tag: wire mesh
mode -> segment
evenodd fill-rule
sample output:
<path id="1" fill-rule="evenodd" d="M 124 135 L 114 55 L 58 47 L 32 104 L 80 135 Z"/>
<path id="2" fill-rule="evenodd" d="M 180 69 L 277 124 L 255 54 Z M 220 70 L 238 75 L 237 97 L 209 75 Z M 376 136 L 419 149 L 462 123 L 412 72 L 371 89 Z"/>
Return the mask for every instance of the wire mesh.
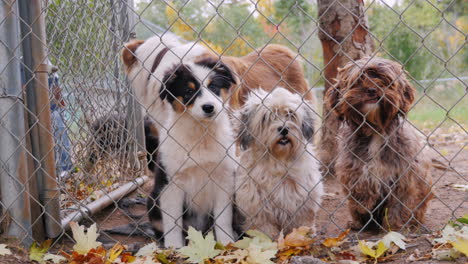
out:
<path id="1" fill-rule="evenodd" d="M 23 135 L 7 125 L 8 108 L 0 118 L 2 135 L 11 134 L 24 151 L 27 168 L 19 186 L 25 186 L 17 200 L 33 209 L 26 222 L 17 223 L 25 232 L 21 240 L 40 238 L 40 231 L 32 232 L 31 226 L 40 226 L 41 218 L 49 214 L 43 200 L 45 184 L 40 176 L 43 161 L 34 152 L 44 140 L 33 127 L 44 130 L 53 141 L 53 146 L 41 145 L 43 153 L 54 153 L 55 175 L 46 173 L 58 185 L 60 218 L 54 221 L 65 229 L 71 219 L 97 223 L 101 231 L 127 225 L 125 229 L 104 233 L 103 240 L 111 243 L 119 241 L 127 244 L 173 234 L 186 228 L 186 222 L 198 224 L 201 230 L 209 223 L 219 236 L 233 234 L 223 222 L 229 214 L 243 183 L 256 182 L 250 197 L 261 197 L 251 205 L 256 210 L 239 213 L 245 218 L 243 229 L 256 228 L 273 234 L 281 229 L 290 229 L 298 223 L 316 226 L 317 235 L 327 236 L 346 229 L 353 213 L 351 203 L 369 215 L 375 215 L 391 199 L 410 215 L 400 228 L 407 228 L 417 209 L 406 206 L 396 190 L 398 184 L 415 171 L 413 165 L 401 165 L 404 172 L 389 183 L 374 171 L 370 176 L 388 190 L 373 208 L 368 208 L 361 197 L 353 197 L 353 185 L 345 185 L 334 174 L 341 174 L 334 165 L 346 156 L 336 150 L 356 156 L 364 171 L 375 165 L 391 137 L 383 131 L 373 131 L 382 141 L 381 149 L 367 160 L 342 144 L 357 136 L 366 122 L 351 131 L 348 138 L 336 138 L 347 122 L 341 120 L 324 135 L 321 131 L 329 125 L 324 119 L 337 109 L 322 108 L 325 100 L 319 91 L 335 88 L 336 80 L 329 77 L 329 72 L 365 56 L 388 58 L 401 64 L 405 71 L 396 78 L 405 75 L 416 90 L 415 99 L 407 114 L 407 125 L 420 139 L 415 156 L 427 151 L 433 165 L 431 189 L 434 197 L 425 213 L 426 220 L 418 231 L 434 231 L 441 228 L 447 221 L 461 216 L 468 211 L 466 192 L 458 190 L 467 186 L 467 67 L 466 35 L 467 27 L 466 3 L 458 0 L 441 2 L 425 0 L 367 1 L 362 5 L 348 1 L 299 1 L 265 0 L 207 1 L 197 0 L 151 1 L 147 0 L 77 1 L 43 0 L 40 13 L 45 19 L 45 58 L 41 58 L 41 68 L 31 69 L 25 39 L 36 34 L 32 27 L 17 34 L 18 46 L 12 47 L 1 38 L 0 43 L 10 56 L 1 56 L 0 80 L 5 80 L 13 62 L 22 75 L 22 94 L 8 94 L 0 81 L 0 100 L 12 100 L 25 110 Z M 228 118 L 229 135 L 212 135 L 209 124 L 193 116 L 190 121 L 185 117 L 194 113 L 184 97 L 164 88 L 156 94 L 139 95 L 138 90 L 167 86 L 180 73 L 163 65 L 151 69 L 163 46 L 169 48 L 165 56 L 183 64 L 194 65 L 194 54 L 200 46 L 217 61 L 203 77 L 195 76 L 194 82 L 207 85 L 224 62 L 238 85 L 226 94 L 210 91 L 222 107 L 214 119 Z M 293 113 L 284 114 L 268 104 L 271 91 L 261 99 L 257 109 L 243 119 L 242 113 L 249 110 L 243 99 L 235 106 L 234 89 L 245 89 L 244 94 L 260 87 L 249 87 L 249 77 L 263 72 L 255 72 L 258 65 L 278 78 L 258 80 L 273 86 L 282 86 L 302 96 Z M 261 125 L 250 122 L 262 111 L 268 113 L 270 124 L 274 120 L 293 126 L 306 115 L 314 116 L 313 139 L 308 144 L 304 134 L 292 134 L 290 139 L 303 147 L 292 160 L 287 162 L 278 157 L 267 141 L 268 136 L 284 133 L 268 127 L 267 134 L 255 134 Z M 141 70 L 135 74 L 122 63 L 121 54 L 125 44 L 135 38 L 146 40 L 155 35 L 167 40 L 146 53 L 132 51 Z M 49 103 L 32 107 L 26 100 L 29 84 L 36 83 L 39 72 L 47 72 L 48 84 L 38 88 L 47 90 Z M 281 44 L 295 53 L 281 70 L 273 63 L 281 57 L 261 57 L 267 44 Z M 5 204 L 5 194 L 2 188 L 0 207 L 0 234 L 5 235 L 12 219 L 8 214 L 17 204 Z M 300 90 L 286 78 L 296 63 L 300 65 L 307 90 Z M 314 183 L 290 180 L 305 158 L 307 164 L 304 179 L 315 173 L 322 176 Z M 228 62 L 251 53 L 258 56 L 240 72 Z M 223 193 L 226 204 L 214 206 L 215 200 L 205 201 L 201 197 L 210 191 Z M 356 231 L 359 235 L 371 224 L 383 229 L 388 228 L 374 216 L 367 219 Z M 250 143 L 263 150 L 254 155 L 244 149 L 242 139 L 248 134 Z M 417 158 L 404 156 L 398 149 L 392 149 L 400 163 L 414 164 Z M 27 29 L 25 18 L 14 7 L 9 14 Z M 50 130 L 39 121 L 39 114 L 50 111 Z M 281 201 L 284 190 L 298 194 L 298 201 Z M 115 193 L 130 184 L 132 192 L 131 200 Z M 178 205 L 161 203 L 173 199 L 185 204 L 176 215 L 170 215 Z M 211 208 L 207 218 L 196 218 L 193 211 Z M 194 177 L 189 186 L 174 175 L 190 175 Z M 2 166 L 15 156 L 2 149 Z M 208 145 L 217 145 L 218 156 L 208 163 L 202 157 L 208 159 L 214 154 Z M 206 129 L 202 137 L 188 140 L 200 128 Z M 4 181 L 16 178 L 3 169 L 1 176 Z M 266 212 L 279 216 L 280 220 L 264 219 Z M 287 212 L 281 202 L 294 204 L 295 209 Z M 321 139 L 329 135 L 337 142 L 324 144 Z M 286 173 L 269 176 L 273 166 Z M 1 0 L 4 6 L 15 7 L 14 1 Z M 164 174 L 168 183 L 152 179 Z M 326 151 L 331 158 L 325 161 L 319 157 Z M 7 27 L 7 19 L 1 19 L 0 27 Z M 425 182 L 418 177 L 415 189 Z M 172 98 L 168 107 L 162 105 L 167 98 Z M 334 56 L 326 58 L 329 46 Z M 260 185 L 265 176 L 270 185 Z M 177 47 L 188 45 L 183 54 Z M 287 189 L 288 184 L 295 184 L 295 189 Z M 381 101 L 390 97 L 385 91 Z M 60 236 L 69 237 L 64 229 Z M 199 74 L 193 68 L 188 74 Z M 161 230 L 160 225 L 174 230 Z M 169 216 L 171 224 L 163 223 Z M 142 86 L 142 76 L 148 80 Z M 352 108 L 353 102 L 343 102 Z M 183 123 L 195 126 L 183 128 Z M 290 103 L 285 97 L 282 104 Z M 182 130 L 185 136 L 175 133 Z"/>

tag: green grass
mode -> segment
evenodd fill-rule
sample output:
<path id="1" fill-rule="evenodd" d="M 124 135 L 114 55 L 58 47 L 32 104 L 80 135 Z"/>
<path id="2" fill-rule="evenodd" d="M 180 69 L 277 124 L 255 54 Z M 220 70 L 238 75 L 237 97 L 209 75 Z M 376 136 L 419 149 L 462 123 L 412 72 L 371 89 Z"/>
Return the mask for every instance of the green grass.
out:
<path id="1" fill-rule="evenodd" d="M 423 91 L 422 90 L 418 91 L 416 98 L 415 103 L 409 113 L 409 120 L 419 128 L 422 129 L 431 129 L 437 127 L 442 123 L 441 127 L 449 127 L 458 124 L 468 130 L 468 95 L 465 87 L 461 84 L 447 82 L 437 84 Z"/>

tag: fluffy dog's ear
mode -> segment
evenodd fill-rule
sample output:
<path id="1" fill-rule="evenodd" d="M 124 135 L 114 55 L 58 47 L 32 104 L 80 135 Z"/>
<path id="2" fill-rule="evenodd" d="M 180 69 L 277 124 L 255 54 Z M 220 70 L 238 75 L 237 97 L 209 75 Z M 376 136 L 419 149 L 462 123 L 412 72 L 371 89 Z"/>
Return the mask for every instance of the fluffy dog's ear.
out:
<path id="1" fill-rule="evenodd" d="M 238 110 L 236 114 L 235 123 L 235 127 L 237 134 L 237 139 L 239 143 L 241 150 L 245 150 L 249 148 L 253 140 L 253 138 L 249 130 L 250 126 L 251 114 L 249 110 L 244 108 L 245 109 Z"/>
<path id="2" fill-rule="evenodd" d="M 218 58 L 211 57 L 207 57 L 195 62 L 196 64 L 212 69 L 212 71 L 216 73 L 216 76 L 223 77 L 217 79 L 224 82 L 222 84 L 223 88 L 230 88 L 231 85 L 236 84 L 237 84 L 237 77 L 236 79 L 233 73 L 233 70 L 228 67 L 225 63 L 221 62 Z"/>
<path id="3" fill-rule="evenodd" d="M 341 114 L 337 106 L 338 105 L 340 100 L 341 100 L 341 96 L 339 82 L 338 80 L 337 83 L 333 86 L 329 87 L 325 94 L 325 103 L 328 109 L 331 109 L 336 115 L 341 116 Z"/>
<path id="4" fill-rule="evenodd" d="M 414 101 L 415 95 L 415 89 L 411 84 L 406 78 L 403 74 L 400 78 L 399 82 L 398 82 L 401 87 L 400 88 L 402 92 L 402 100 L 400 109 L 400 113 L 402 113 L 407 114 L 410 109 Z"/>
<path id="5" fill-rule="evenodd" d="M 130 42 L 124 45 L 126 46 L 122 49 L 122 59 L 124 63 L 126 70 L 127 70 L 136 62 L 136 58 L 135 53 L 137 49 L 140 45 L 144 43 L 144 40 L 134 40 Z"/>
<path id="6" fill-rule="evenodd" d="M 232 84 L 237 84 L 237 82 L 236 78 L 235 78 L 232 70 L 225 64 L 221 62 L 218 62 L 214 68 L 213 70 L 218 74 L 225 78 L 226 81 L 228 81 Z"/>
<path id="7" fill-rule="evenodd" d="M 313 111 L 306 106 L 304 108 L 305 114 L 303 122 L 302 120 L 301 128 L 303 135 L 307 140 L 307 141 L 311 140 L 314 134 L 314 124 Z"/>

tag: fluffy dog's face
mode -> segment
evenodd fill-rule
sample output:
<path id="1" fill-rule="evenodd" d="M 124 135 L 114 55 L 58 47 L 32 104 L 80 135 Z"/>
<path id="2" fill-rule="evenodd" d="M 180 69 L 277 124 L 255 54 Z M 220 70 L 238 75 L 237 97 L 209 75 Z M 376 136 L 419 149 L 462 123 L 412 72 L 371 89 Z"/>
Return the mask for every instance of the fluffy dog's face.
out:
<path id="1" fill-rule="evenodd" d="M 202 121 L 208 121 L 215 117 L 219 112 L 223 110 L 223 99 L 228 90 L 235 81 L 230 70 L 224 64 L 210 61 L 203 60 L 195 63 L 183 64 L 178 64 L 172 69 L 168 70 L 163 79 L 163 87 L 160 93 L 160 98 L 164 101 L 169 102 L 176 113 L 180 114 L 187 113 L 197 120 Z"/>
<path id="2" fill-rule="evenodd" d="M 283 88 L 276 88 L 269 93 L 261 89 L 255 90 L 250 93 L 245 104 L 236 114 L 236 128 L 240 145 L 243 150 L 250 148 L 255 148 L 261 151 L 268 150 L 269 153 L 277 159 L 284 160 L 290 160 L 295 158 L 300 149 L 304 147 L 312 137 L 314 133 L 314 122 L 312 109 L 304 103 L 299 95 L 294 94 Z"/>
<path id="3" fill-rule="evenodd" d="M 380 58 L 371 58 L 366 57 L 355 62 L 350 62 L 339 70 L 336 84 L 328 90 L 325 96 L 325 100 L 329 107 L 334 110 L 338 116 L 348 121 L 359 125 L 363 123 L 368 124 L 378 130 L 383 131 L 387 128 L 391 121 L 396 119 L 399 115 L 406 115 L 413 103 L 415 90 L 408 81 L 401 66 L 395 62 Z"/>

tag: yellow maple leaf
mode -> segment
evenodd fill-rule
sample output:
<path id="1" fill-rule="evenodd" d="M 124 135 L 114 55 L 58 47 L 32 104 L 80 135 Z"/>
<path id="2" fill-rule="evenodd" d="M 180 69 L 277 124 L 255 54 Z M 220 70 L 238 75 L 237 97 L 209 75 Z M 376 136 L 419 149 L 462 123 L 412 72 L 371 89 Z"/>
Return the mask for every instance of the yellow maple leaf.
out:
<path id="1" fill-rule="evenodd" d="M 457 242 L 451 242 L 452 245 L 455 249 L 464 254 L 467 256 L 468 256 L 468 241 L 460 238 L 457 238 Z"/>
<path id="2" fill-rule="evenodd" d="M 202 233 L 196 230 L 192 227 L 189 227 L 188 234 L 187 239 L 188 237 L 189 242 L 188 246 L 183 247 L 177 251 L 187 257 L 189 262 L 203 264 L 205 261 L 205 259 L 209 259 L 217 256 L 222 251 L 215 249 L 216 242 L 214 236 L 212 232 L 209 232 L 204 238 Z"/>
<path id="3" fill-rule="evenodd" d="M 121 254 L 123 252 L 124 248 L 120 243 L 116 243 L 109 251 L 109 256 L 106 262 L 106 264 L 110 264 L 114 262 Z"/>
<path id="4" fill-rule="evenodd" d="M 52 243 L 52 240 L 50 239 L 43 242 L 38 246 L 36 242 L 33 242 L 33 243 L 30 248 L 30 252 L 29 256 L 30 260 L 35 260 L 33 261 L 41 262 L 42 261 L 45 254 L 46 254 L 50 247 Z"/>
<path id="5" fill-rule="evenodd" d="M 366 255 L 370 256 L 376 259 L 384 254 L 388 249 L 382 241 L 380 241 L 377 245 L 377 247 L 374 251 L 373 247 L 371 248 L 363 241 L 360 240 L 359 243 L 359 247 L 362 253 Z"/>

